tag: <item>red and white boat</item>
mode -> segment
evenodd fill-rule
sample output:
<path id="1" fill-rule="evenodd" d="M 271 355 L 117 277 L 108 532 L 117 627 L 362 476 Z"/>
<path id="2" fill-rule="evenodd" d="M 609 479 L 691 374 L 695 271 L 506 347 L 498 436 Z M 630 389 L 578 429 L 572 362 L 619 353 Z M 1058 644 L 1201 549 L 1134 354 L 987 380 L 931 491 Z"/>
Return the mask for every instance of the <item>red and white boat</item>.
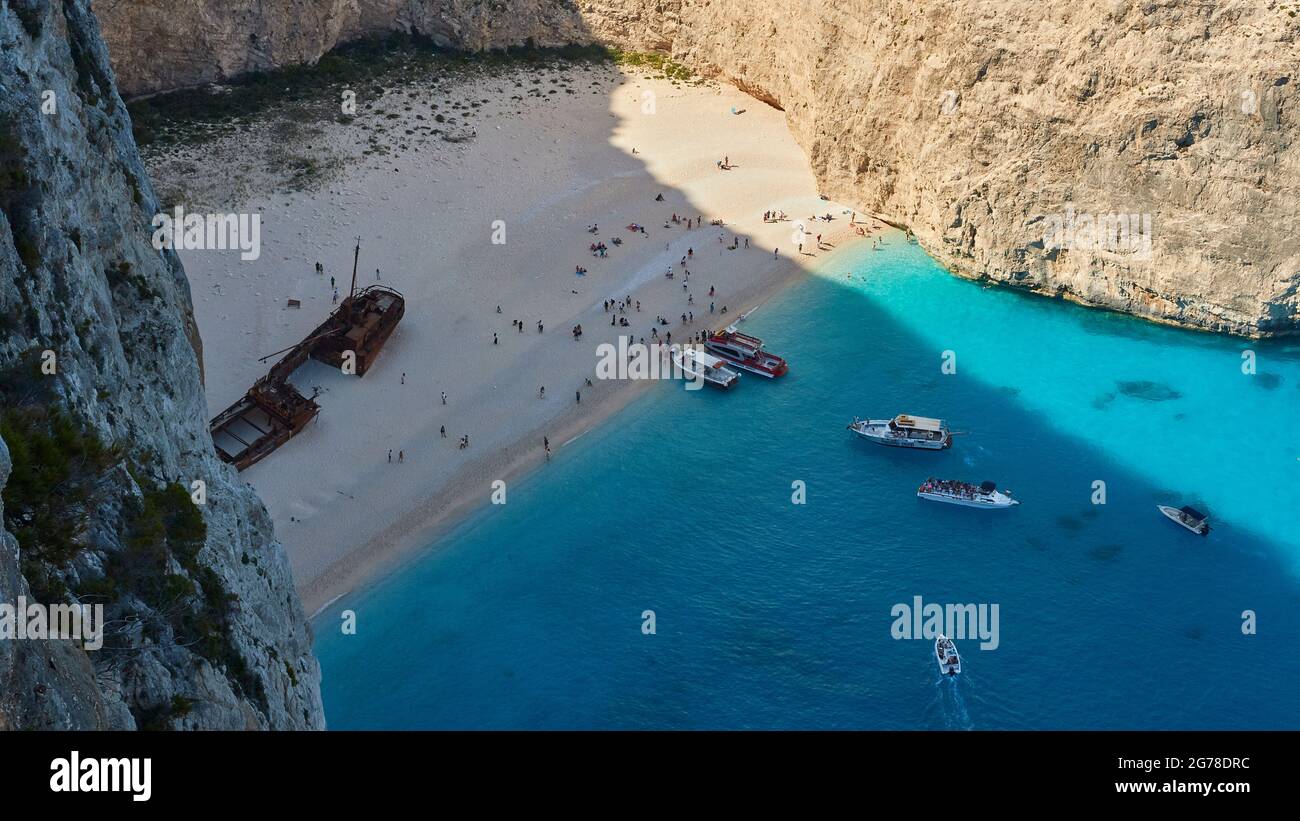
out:
<path id="1" fill-rule="evenodd" d="M 733 325 L 708 337 L 704 344 L 707 350 L 727 362 L 741 369 L 769 378 L 782 377 L 788 370 L 788 365 L 782 357 L 763 350 L 763 341 L 756 337 L 741 333 Z"/>

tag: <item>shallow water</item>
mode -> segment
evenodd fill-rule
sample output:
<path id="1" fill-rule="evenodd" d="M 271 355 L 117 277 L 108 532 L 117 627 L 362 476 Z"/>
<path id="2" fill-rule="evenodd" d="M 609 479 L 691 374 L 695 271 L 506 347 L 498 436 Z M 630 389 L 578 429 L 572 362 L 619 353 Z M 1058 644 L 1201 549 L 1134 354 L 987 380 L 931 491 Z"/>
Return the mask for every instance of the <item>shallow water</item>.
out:
<path id="1" fill-rule="evenodd" d="M 509 487 L 508 505 L 485 508 L 399 573 L 332 605 L 316 620 L 327 720 L 332 728 L 1173 728 L 1298 727 L 1291 690 L 1300 665 L 1289 648 L 1300 622 L 1299 468 L 1300 355 L 1295 345 L 1255 343 L 1174 329 L 954 279 L 916 248 L 896 238 L 880 251 L 861 246 L 824 258 L 817 273 L 756 312 L 744 325 L 792 362 L 791 375 L 772 383 L 750 375 L 730 394 L 664 385 L 561 453 L 540 473 Z M 998 605 L 999 647 L 980 651 L 976 638 L 958 640 L 965 669 L 959 679 L 941 679 L 928 641 L 891 639 L 891 607 L 925 601 Z M 965 434 L 945 453 L 917 452 L 872 446 L 844 430 L 853 416 L 940 415 Z M 1010 511 L 982 511 L 918 501 L 914 488 L 930 475 L 976 481 L 992 478 L 1023 501 Z M 1205 539 L 1184 531 L 1155 512 L 1156 503 L 1195 504 L 1210 513 L 1215 528 Z M 344 609 L 357 612 L 358 635 L 340 634 Z M 1242 350 L 1255 351 L 1257 374 L 1242 374 Z M 1241 632 L 1245 610 L 1257 613 L 1258 635 Z M 791 504 L 794 481 L 806 482 L 806 505 Z M 940 372 L 945 350 L 955 354 L 956 374 Z M 1106 504 L 1093 504 L 1095 481 L 1105 482 Z M 655 634 L 641 632 L 646 610 L 655 613 Z"/>

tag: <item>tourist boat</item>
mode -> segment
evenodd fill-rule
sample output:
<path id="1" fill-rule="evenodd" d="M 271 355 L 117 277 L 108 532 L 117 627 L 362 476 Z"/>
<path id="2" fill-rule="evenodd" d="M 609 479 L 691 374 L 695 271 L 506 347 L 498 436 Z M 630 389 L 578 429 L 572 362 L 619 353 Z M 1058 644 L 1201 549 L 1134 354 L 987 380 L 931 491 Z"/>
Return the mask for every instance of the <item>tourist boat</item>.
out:
<path id="1" fill-rule="evenodd" d="M 1000 509 L 1018 505 L 1019 501 L 1012 498 L 1009 491 L 998 491 L 994 482 L 985 481 L 978 486 L 964 482 L 929 478 L 918 489 L 917 494 L 919 498 L 965 506 L 988 509 Z"/>
<path id="2" fill-rule="evenodd" d="M 901 414 L 891 419 L 872 419 L 860 420 L 856 418 L 848 425 L 848 429 L 868 440 L 878 444 L 899 447 L 939 450 L 950 447 L 952 434 L 942 420 L 938 419 Z"/>
<path id="3" fill-rule="evenodd" d="M 954 676 L 961 673 L 961 664 L 958 652 L 953 641 L 941 633 L 936 637 L 935 646 L 935 654 L 941 673 L 946 676 Z"/>
<path id="4" fill-rule="evenodd" d="M 783 376 L 788 370 L 787 362 L 781 357 L 763 350 L 763 341 L 759 338 L 738 332 L 733 324 L 720 332 L 711 334 L 704 343 L 707 350 L 732 365 L 768 378 Z"/>
<path id="5" fill-rule="evenodd" d="M 674 346 L 672 354 L 673 361 L 690 380 L 703 380 L 705 383 L 724 390 L 732 388 L 739 380 L 740 374 L 728 368 L 723 360 L 697 348 Z"/>
<path id="6" fill-rule="evenodd" d="M 1199 535 L 1206 535 L 1209 531 L 1208 516 L 1189 506 L 1178 508 L 1166 505 L 1157 505 L 1158 510 L 1164 515 L 1181 526 Z"/>

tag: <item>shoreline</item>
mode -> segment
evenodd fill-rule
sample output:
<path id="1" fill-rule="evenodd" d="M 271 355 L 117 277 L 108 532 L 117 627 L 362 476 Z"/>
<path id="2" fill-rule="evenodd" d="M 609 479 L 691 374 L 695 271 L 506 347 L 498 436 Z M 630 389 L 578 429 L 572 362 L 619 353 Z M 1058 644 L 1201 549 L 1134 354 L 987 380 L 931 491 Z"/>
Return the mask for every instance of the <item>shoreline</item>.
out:
<path id="1" fill-rule="evenodd" d="M 309 621 L 314 621 L 340 599 L 368 592 L 410 563 L 439 548 L 442 541 L 487 506 L 489 487 L 469 480 L 483 472 L 475 462 L 462 467 L 459 474 L 413 508 L 405 518 L 396 520 L 327 570 L 312 583 L 298 588 Z M 606 425 L 614 417 L 641 399 L 663 380 L 630 381 L 559 428 L 554 453 Z M 510 485 L 522 481 L 535 481 L 548 460 L 536 445 L 509 462 L 508 447 L 478 460 L 497 464 L 506 459 L 503 469 L 489 473 Z M 812 273 L 800 266 L 765 283 L 745 300 L 746 311 L 762 306 Z M 515 447 L 542 438 L 540 429 L 518 436 Z M 846 236 L 832 251 L 850 248 L 858 238 Z M 433 507 L 435 513 L 420 513 Z"/>
<path id="2" fill-rule="evenodd" d="M 233 136 L 162 151 L 151 158 L 151 175 L 173 188 L 187 208 L 260 212 L 263 252 L 251 262 L 226 253 L 183 252 L 205 355 L 208 410 L 225 408 L 267 370 L 262 356 L 304 337 L 331 308 L 330 286 L 348 288 L 355 238 L 362 239 L 357 285 L 384 284 L 406 294 L 405 316 L 364 380 L 309 361 L 290 379 L 304 395 L 316 394 L 322 412 L 304 431 L 241 475 L 261 495 L 287 553 L 304 607 L 310 614 L 392 572 L 479 509 L 495 480 L 517 481 L 541 467 L 543 437 L 566 446 L 636 400 L 648 386 L 596 379 L 597 346 L 626 337 L 654 343 L 670 330 L 678 343 L 727 324 L 800 278 L 817 256 L 851 244 L 850 207 L 821 199 L 808 162 L 781 113 L 729 86 L 675 79 L 603 64 L 491 67 L 451 77 L 409 77 L 358 100 L 358 116 L 343 123 L 310 107 L 259 120 Z M 864 213 L 861 225 L 870 236 L 891 229 Z M 607 303 L 629 300 L 621 327 Z M 786 211 L 786 220 L 767 222 L 763 212 Z M 578 342 L 566 331 L 577 324 L 585 329 Z M 819 230 L 827 246 L 810 247 Z"/>

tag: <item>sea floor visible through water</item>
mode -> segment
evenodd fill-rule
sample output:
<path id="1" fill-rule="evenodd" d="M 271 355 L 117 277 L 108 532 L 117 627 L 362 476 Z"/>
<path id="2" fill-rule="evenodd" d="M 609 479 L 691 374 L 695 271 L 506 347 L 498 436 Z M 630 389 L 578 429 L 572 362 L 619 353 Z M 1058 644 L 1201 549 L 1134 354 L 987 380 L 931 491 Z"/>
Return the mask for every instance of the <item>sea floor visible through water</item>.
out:
<path id="1" fill-rule="evenodd" d="M 774 382 L 747 375 L 734 392 L 688 391 L 667 382 L 509 488 L 506 503 L 483 508 L 399 571 L 329 605 L 315 621 L 328 725 L 335 729 L 378 728 L 1077 728 L 1295 728 L 1293 684 L 1300 667 L 1289 646 L 1300 625 L 1300 483 L 1300 343 L 1247 341 L 1176 329 L 953 278 L 915 246 L 894 234 L 878 252 L 865 243 L 822 259 L 816 271 L 753 314 L 743 326 L 791 361 L 791 374 Z M 964 671 L 955 679 L 940 676 L 930 640 L 893 638 L 896 608 L 920 597 L 926 603 L 997 606 L 997 647 L 958 636 Z M 852 418 L 902 413 L 942 417 L 963 433 L 946 452 L 919 452 L 871 445 L 845 430 Z M 1023 502 L 1009 511 L 984 511 L 919 501 L 915 488 L 928 477 L 998 482 Z M 1211 534 L 1198 538 L 1158 514 L 1159 503 L 1194 505 L 1211 515 Z M 355 635 L 342 630 L 344 610 L 355 615 Z M 1243 372 L 1243 351 L 1252 351 L 1256 372 Z"/>

